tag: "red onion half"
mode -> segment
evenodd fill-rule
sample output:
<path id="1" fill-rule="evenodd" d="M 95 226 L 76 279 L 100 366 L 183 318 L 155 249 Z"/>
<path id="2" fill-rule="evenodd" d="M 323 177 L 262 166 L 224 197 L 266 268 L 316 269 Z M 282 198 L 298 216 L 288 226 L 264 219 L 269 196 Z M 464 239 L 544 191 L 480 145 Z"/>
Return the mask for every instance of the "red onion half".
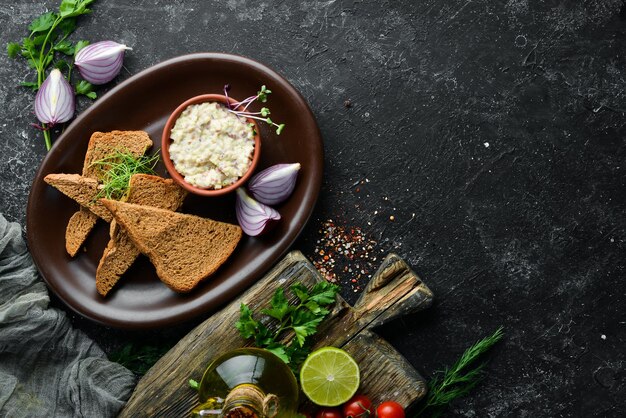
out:
<path id="1" fill-rule="evenodd" d="M 95 85 L 99 85 L 104 84 L 110 81 L 118 75 L 122 67 L 125 50 L 130 49 L 125 45 L 110 41 L 102 41 L 87 46 L 79 50 L 75 58 L 74 62 L 82 77 L 89 82 Z"/>
<path id="2" fill-rule="evenodd" d="M 58 123 L 62 123 L 71 119 L 74 113 L 75 107 L 75 101 L 74 92 L 71 86 L 65 79 L 58 69 L 53 69 L 41 86 L 36 95 L 34 108 L 36 116 L 40 122 L 52 126 Z"/>
<path id="3" fill-rule="evenodd" d="M 238 188 L 236 202 L 236 215 L 243 232 L 250 236 L 256 236 L 264 232 L 272 224 L 281 218 L 280 214 L 272 208 L 256 201 L 247 194 L 243 188 Z"/>
<path id="4" fill-rule="evenodd" d="M 250 181 L 248 185 L 248 189 L 254 198 L 260 202 L 269 205 L 273 205 L 281 203 L 287 199 L 293 191 L 296 183 L 297 174 L 301 167 L 299 163 L 291 164 L 278 164 L 270 167 L 256 174 Z"/>

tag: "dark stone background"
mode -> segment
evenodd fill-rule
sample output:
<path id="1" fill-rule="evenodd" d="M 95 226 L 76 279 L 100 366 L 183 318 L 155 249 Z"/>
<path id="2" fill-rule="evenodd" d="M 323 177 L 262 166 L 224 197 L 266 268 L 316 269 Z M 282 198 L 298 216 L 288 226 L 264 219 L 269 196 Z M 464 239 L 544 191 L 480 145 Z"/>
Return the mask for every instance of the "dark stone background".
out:
<path id="1" fill-rule="evenodd" d="M 288 1 L 245 1 L 116 0 L 95 2 L 93 15 L 82 19 L 73 39 L 116 40 L 133 47 L 120 80 L 166 59 L 193 51 L 217 51 L 241 54 L 258 60 L 280 72 L 306 97 L 316 116 L 326 144 L 325 181 L 315 213 L 295 247 L 314 259 L 320 227 L 328 218 L 345 227 L 361 227 L 379 252 L 396 251 L 413 266 L 437 295 L 437 303 L 428 311 L 385 326 L 380 332 L 427 377 L 453 362 L 468 345 L 504 324 L 507 338 L 491 353 L 487 378 L 467 398 L 452 405 L 449 417 L 626 416 L 626 370 L 626 256 L 626 118 L 625 73 L 626 7 L 621 0 L 575 1 L 556 0 Z M 24 61 L 11 61 L 3 53 L 0 59 L 0 108 L 4 118 L 0 125 L 0 212 L 24 225 L 28 188 L 45 151 L 41 135 L 31 126 L 33 94 L 15 85 L 32 76 Z M 22 38 L 31 19 L 60 2 L 0 1 L 1 44 Z M 99 327 L 70 313 L 75 323 L 110 351 L 129 341 L 164 342 L 179 338 L 188 327 L 140 336 Z M 354 301 L 352 286 L 344 286 L 344 295 Z M 90 105 L 81 99 L 80 111 Z"/>

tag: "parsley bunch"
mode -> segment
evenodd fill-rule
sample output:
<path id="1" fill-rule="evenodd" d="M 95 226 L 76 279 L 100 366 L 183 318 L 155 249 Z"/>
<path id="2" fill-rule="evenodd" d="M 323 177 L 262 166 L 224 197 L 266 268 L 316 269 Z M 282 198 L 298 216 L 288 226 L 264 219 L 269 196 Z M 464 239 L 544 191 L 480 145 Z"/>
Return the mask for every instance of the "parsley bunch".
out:
<path id="1" fill-rule="evenodd" d="M 266 349 L 279 357 L 295 371 L 304 360 L 310 351 L 309 337 L 317 332 L 317 327 L 329 313 L 328 306 L 334 303 L 339 287 L 333 284 L 324 281 L 316 284 L 309 290 L 300 282 L 296 283 L 289 288 L 295 297 L 295 304 L 290 304 L 283 288 L 278 288 L 271 299 L 269 308 L 261 310 L 262 314 L 266 315 L 276 329 L 271 329 L 263 323 L 255 319 L 251 310 L 247 305 L 242 303 L 240 309 L 240 317 L 235 325 L 242 337 L 248 339 L 253 338 L 256 346 Z M 287 332 L 294 332 L 294 336 L 288 344 L 281 343 L 281 339 Z"/>
<path id="2" fill-rule="evenodd" d="M 73 43 L 66 38 L 76 29 L 78 17 L 92 12 L 88 7 L 95 0 L 62 0 L 57 12 L 47 12 L 36 18 L 28 27 L 30 34 L 20 42 L 11 42 L 7 44 L 7 53 L 10 58 L 24 57 L 27 61 L 30 68 L 34 69 L 37 74 L 36 81 L 27 81 L 20 83 L 21 86 L 28 87 L 35 91 L 40 88 L 46 77 L 46 71 L 53 63 L 55 68 L 67 72 L 66 79 L 70 81 L 73 66 L 72 59 L 79 50 L 88 45 L 89 41 L 80 41 Z M 91 84 L 84 80 L 80 80 L 75 87 L 76 94 L 85 96 L 95 100 L 96 95 Z M 51 147 L 50 133 L 44 123 L 42 127 L 47 149 Z M 56 56 L 64 55 L 66 59 L 59 59 L 55 61 Z"/>

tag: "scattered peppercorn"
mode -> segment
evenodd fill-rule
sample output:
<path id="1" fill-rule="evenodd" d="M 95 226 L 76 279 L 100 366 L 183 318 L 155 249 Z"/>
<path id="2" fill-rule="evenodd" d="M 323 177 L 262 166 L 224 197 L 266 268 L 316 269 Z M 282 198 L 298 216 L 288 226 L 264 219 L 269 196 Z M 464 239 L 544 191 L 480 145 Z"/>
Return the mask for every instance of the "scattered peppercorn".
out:
<path id="1" fill-rule="evenodd" d="M 360 291 L 369 280 L 372 274 L 378 266 L 376 252 L 375 254 L 376 241 L 367 238 L 360 227 L 349 227 L 338 225 L 332 220 L 326 220 L 318 231 L 321 236 L 317 241 L 314 252 L 316 256 L 313 263 L 320 273 L 327 281 L 335 283 L 342 282 L 342 284 L 349 285 L 354 292 Z"/>

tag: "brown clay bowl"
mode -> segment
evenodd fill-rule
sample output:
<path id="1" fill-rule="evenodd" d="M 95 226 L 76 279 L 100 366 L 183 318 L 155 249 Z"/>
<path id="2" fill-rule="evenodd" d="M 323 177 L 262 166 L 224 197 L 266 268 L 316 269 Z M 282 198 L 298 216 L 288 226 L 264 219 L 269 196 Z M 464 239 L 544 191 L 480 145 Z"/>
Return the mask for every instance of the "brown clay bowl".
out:
<path id="1" fill-rule="evenodd" d="M 177 119 L 186 108 L 192 105 L 208 102 L 216 102 L 224 104 L 229 103 L 233 105 L 239 102 L 235 99 L 218 94 L 204 94 L 190 98 L 178 106 L 168 119 L 163 130 L 161 141 L 161 151 L 164 164 L 172 179 L 188 191 L 195 194 L 205 196 L 217 196 L 226 194 L 233 191 L 244 184 L 250 177 L 253 173 L 259 161 L 261 149 L 261 144 L 258 125 L 254 119 L 247 118 L 247 122 L 254 124 L 255 138 L 254 136 L 255 144 L 251 163 L 245 174 L 234 183 L 220 189 L 210 189 L 197 187 L 187 182 L 184 178 L 176 169 L 169 153 L 169 147 L 172 142 L 170 137 L 172 129 Z"/>

